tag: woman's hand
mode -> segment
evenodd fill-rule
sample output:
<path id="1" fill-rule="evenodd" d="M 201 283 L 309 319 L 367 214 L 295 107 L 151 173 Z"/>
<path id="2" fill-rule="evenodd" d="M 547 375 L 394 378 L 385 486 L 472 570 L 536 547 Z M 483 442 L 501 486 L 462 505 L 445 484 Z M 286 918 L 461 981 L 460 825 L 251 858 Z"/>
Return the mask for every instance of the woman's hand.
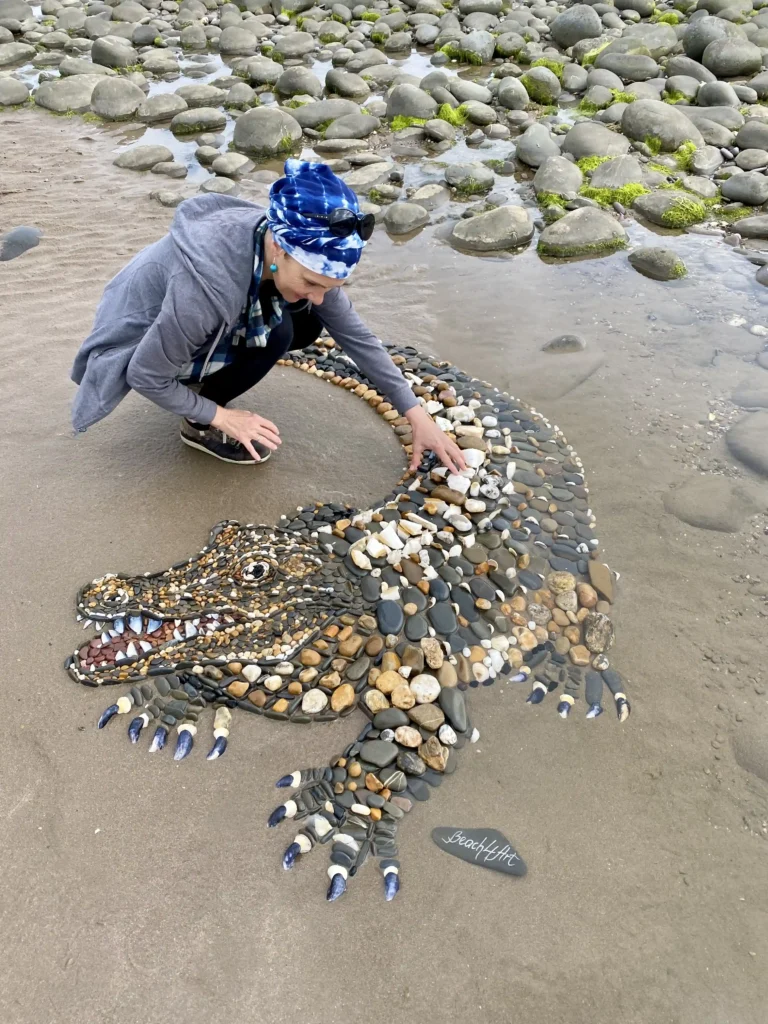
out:
<path id="1" fill-rule="evenodd" d="M 281 443 L 278 428 L 270 421 L 256 414 L 246 410 L 217 407 L 216 415 L 212 421 L 212 426 L 240 442 L 257 462 L 261 460 L 251 441 L 256 441 L 264 447 L 274 451 Z"/>
<path id="2" fill-rule="evenodd" d="M 457 446 L 435 423 L 422 406 L 416 406 L 408 411 L 405 415 L 411 425 L 413 436 L 413 454 L 409 468 L 409 472 L 415 472 L 419 466 L 424 451 L 431 450 L 436 454 L 442 463 L 446 467 L 454 474 L 467 468 L 462 452 Z"/>

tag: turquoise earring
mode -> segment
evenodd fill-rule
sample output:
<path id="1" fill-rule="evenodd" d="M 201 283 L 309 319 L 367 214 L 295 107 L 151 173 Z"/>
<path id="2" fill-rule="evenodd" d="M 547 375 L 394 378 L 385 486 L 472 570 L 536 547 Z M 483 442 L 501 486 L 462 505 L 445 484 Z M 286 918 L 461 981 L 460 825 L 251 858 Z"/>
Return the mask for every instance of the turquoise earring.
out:
<path id="1" fill-rule="evenodd" d="M 270 270 L 273 274 L 277 272 L 278 268 L 277 264 L 273 262 L 274 263 L 271 263 L 269 268 Z"/>

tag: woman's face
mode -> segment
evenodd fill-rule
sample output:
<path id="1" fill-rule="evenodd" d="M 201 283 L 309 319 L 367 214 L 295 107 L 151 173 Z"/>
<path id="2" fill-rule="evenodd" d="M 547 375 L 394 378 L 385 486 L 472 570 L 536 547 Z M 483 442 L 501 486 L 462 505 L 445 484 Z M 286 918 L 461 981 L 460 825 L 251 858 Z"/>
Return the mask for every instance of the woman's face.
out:
<path id="1" fill-rule="evenodd" d="M 273 276 L 275 286 L 285 300 L 290 303 L 308 300 L 314 305 L 320 305 L 328 291 L 339 286 L 340 282 L 334 278 L 323 276 L 304 267 L 278 247 L 275 260 L 279 269 Z"/>

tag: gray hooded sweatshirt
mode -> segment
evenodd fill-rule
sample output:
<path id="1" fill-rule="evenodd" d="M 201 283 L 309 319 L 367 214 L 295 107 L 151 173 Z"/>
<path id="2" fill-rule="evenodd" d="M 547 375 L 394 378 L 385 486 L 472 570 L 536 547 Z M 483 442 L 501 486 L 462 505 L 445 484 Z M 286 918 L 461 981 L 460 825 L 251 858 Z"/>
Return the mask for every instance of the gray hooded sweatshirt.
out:
<path id="1" fill-rule="evenodd" d="M 194 422 L 211 423 L 216 411 L 216 403 L 195 393 L 178 379 L 181 372 L 219 333 L 237 321 L 246 300 L 254 265 L 254 231 L 266 211 L 252 202 L 208 193 L 185 201 L 178 207 L 168 234 L 136 255 L 108 284 L 97 309 L 93 329 L 76 356 L 71 377 L 80 386 L 73 403 L 72 419 L 75 429 L 81 432 L 109 414 L 132 389 L 165 409 Z M 403 413 L 419 403 L 382 345 L 360 319 L 342 288 L 333 288 L 315 310 L 328 332 L 377 388 Z"/>

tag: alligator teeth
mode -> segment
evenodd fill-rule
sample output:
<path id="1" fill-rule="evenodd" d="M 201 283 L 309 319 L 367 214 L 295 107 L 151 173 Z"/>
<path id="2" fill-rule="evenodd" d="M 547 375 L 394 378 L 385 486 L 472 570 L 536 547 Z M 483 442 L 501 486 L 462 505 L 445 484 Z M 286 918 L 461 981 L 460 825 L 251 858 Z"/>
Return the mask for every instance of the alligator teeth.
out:
<path id="1" fill-rule="evenodd" d="M 115 658 L 115 662 L 118 663 L 124 660 L 126 660 L 126 656 L 123 652 L 119 651 L 118 651 Z"/>
<path id="2" fill-rule="evenodd" d="M 198 631 L 192 621 L 187 620 L 185 623 L 185 635 L 188 640 L 198 635 Z"/>
<path id="3" fill-rule="evenodd" d="M 113 626 L 117 633 L 119 635 L 123 634 L 125 627 L 125 623 L 123 618 L 116 618 L 113 623 Z"/>
<path id="4" fill-rule="evenodd" d="M 142 652 L 146 653 L 152 650 L 153 648 L 151 644 L 144 640 L 140 640 L 139 642 Z"/>
<path id="5" fill-rule="evenodd" d="M 106 645 L 110 643 L 111 637 L 108 632 L 103 632 L 100 637 L 102 645 Z"/>
<path id="6" fill-rule="evenodd" d="M 126 656 L 130 658 L 136 657 L 138 653 L 135 645 L 132 641 L 128 646 L 126 650 Z"/>
<path id="7" fill-rule="evenodd" d="M 128 618 L 128 623 L 129 627 L 134 633 L 138 634 L 142 632 L 143 625 L 143 621 L 141 616 L 132 616 Z"/>
<path id="8" fill-rule="evenodd" d="M 162 625 L 162 621 L 152 619 L 148 619 L 146 628 L 146 632 L 150 635 L 160 629 Z"/>
<path id="9" fill-rule="evenodd" d="M 175 640 L 179 641 L 183 640 L 183 638 L 179 630 L 174 628 L 173 637 Z"/>

